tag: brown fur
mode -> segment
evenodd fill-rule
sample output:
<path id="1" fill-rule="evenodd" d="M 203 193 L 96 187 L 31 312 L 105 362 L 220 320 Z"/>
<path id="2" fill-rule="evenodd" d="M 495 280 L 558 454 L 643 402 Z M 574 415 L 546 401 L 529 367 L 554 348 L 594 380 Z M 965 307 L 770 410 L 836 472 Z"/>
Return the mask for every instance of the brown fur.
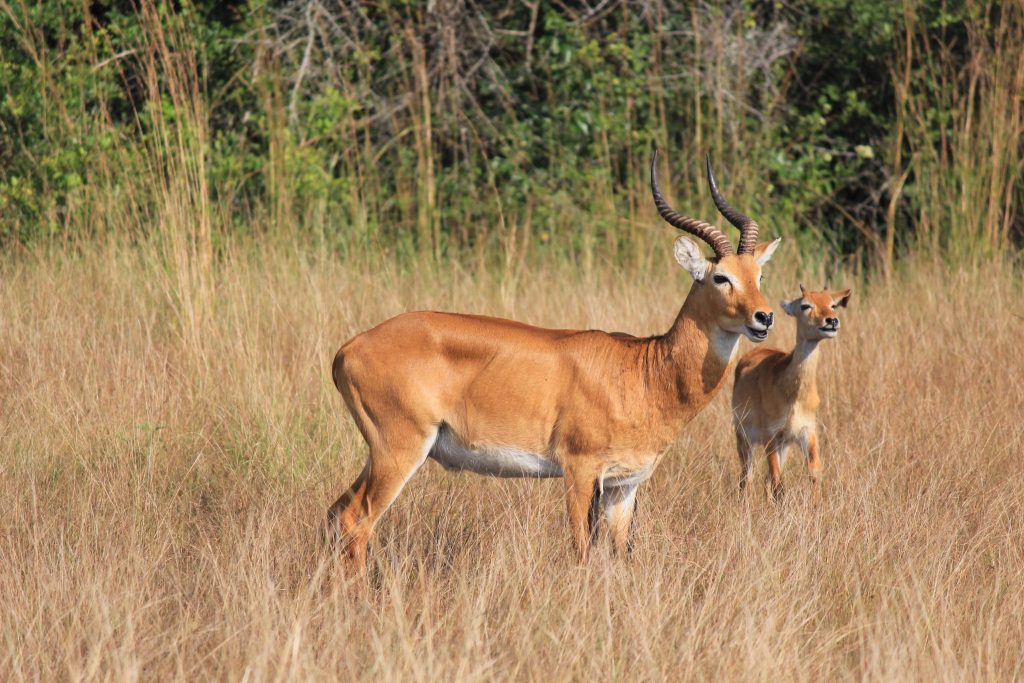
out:
<path id="1" fill-rule="evenodd" d="M 846 306 L 851 294 L 849 289 L 839 292 L 806 292 L 801 284 L 802 296 L 782 304 L 785 311 L 796 318 L 796 344 L 792 352 L 771 348 L 756 348 L 745 354 L 736 367 L 733 400 L 734 421 L 741 467 L 740 490 L 744 489 L 751 473 L 754 448 L 765 446 L 769 467 L 765 490 L 777 501 L 783 494 L 782 469 L 787 448 L 795 445 L 801 449 L 806 459 L 812 485 L 812 501 L 818 503 L 821 468 L 817 431 L 817 412 L 820 402 L 816 373 L 818 359 L 817 346 L 823 340 L 831 337 L 821 331 L 828 319 L 838 320 L 837 308 Z"/>
<path id="2" fill-rule="evenodd" d="M 759 287 L 760 267 L 756 261 L 769 245 L 761 245 L 755 255 L 731 255 L 709 265 L 705 278 L 693 286 L 671 329 L 665 335 L 643 338 L 605 332 L 543 329 L 491 317 L 419 311 L 397 316 L 353 338 L 338 351 L 333 367 L 333 378 L 370 450 L 363 473 L 329 510 L 330 528 L 341 540 L 351 563 L 360 571 L 365 565 L 367 544 L 373 525 L 426 458 L 425 446 L 442 424 L 459 442 L 470 448 L 509 447 L 540 455 L 558 464 L 564 473 L 571 532 L 580 560 L 585 559 L 594 532 L 602 480 L 651 471 L 660 455 L 721 387 L 733 358 L 715 353 L 714 340 L 730 336 L 726 331 L 751 322 L 755 313 L 768 311 Z M 613 487 L 603 503 L 615 548 L 627 552 L 636 492 Z M 729 273 L 737 286 L 713 284 L 714 273 Z"/>

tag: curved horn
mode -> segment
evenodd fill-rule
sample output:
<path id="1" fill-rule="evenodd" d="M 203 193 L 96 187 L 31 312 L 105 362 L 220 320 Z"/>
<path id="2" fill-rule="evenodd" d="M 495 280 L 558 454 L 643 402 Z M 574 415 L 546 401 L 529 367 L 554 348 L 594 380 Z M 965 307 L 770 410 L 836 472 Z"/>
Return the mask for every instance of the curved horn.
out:
<path id="1" fill-rule="evenodd" d="M 651 188 L 654 202 L 660 215 L 664 220 L 678 229 L 691 234 L 701 239 L 710 245 L 719 259 L 734 252 L 728 237 L 721 232 L 718 228 L 702 221 L 681 215 L 673 210 L 664 198 L 660 190 L 657 179 L 656 163 L 658 152 L 654 146 L 651 164 Z"/>
<path id="2" fill-rule="evenodd" d="M 720 213 L 732 224 L 740 230 L 740 236 L 737 254 L 752 254 L 756 246 L 759 228 L 755 221 L 730 206 L 719 190 L 713 174 L 710 158 L 708 154 L 706 160 L 707 176 L 713 200 Z"/>

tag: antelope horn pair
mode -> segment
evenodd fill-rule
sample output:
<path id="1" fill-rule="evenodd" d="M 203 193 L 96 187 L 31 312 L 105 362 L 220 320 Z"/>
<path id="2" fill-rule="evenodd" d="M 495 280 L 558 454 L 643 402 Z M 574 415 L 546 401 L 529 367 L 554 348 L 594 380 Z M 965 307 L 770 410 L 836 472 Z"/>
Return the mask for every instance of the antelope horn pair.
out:
<path id="1" fill-rule="evenodd" d="M 651 164 L 651 186 L 654 202 L 662 218 L 675 227 L 701 239 L 710 245 L 719 259 L 734 253 L 730 239 L 716 227 L 697 219 L 681 215 L 672 209 L 663 196 L 658 185 L 656 164 L 658 152 L 654 146 Z M 733 225 L 740 230 L 740 236 L 737 254 L 753 254 L 757 240 L 759 227 L 755 221 L 730 206 L 719 190 L 713 174 L 709 155 L 706 164 L 707 176 L 713 200 L 720 213 Z"/>

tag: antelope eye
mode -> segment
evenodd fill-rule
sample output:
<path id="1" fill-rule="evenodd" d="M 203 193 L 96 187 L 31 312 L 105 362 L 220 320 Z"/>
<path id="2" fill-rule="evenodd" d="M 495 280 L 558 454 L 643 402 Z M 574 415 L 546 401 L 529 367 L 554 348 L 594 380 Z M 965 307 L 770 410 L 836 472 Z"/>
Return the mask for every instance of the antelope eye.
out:
<path id="1" fill-rule="evenodd" d="M 806 311 L 811 309 L 813 307 L 809 304 L 802 304 L 800 309 Z"/>
<path id="2" fill-rule="evenodd" d="M 729 283 L 729 279 L 722 275 L 716 274 L 713 278 L 713 282 L 720 285 Z"/>

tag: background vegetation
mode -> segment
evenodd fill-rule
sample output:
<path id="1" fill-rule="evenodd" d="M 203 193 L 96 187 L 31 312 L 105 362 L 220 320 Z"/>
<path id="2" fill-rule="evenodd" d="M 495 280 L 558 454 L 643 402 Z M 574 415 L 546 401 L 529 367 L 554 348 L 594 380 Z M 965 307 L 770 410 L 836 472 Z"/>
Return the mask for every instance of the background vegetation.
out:
<path id="1" fill-rule="evenodd" d="M 527 1 L 130 3 L 0 0 L 0 415 L 0 680 L 153 680 L 833 679 L 1012 680 L 1023 676 L 1024 472 L 1021 239 L 1024 7 L 1019 2 L 836 0 L 700 3 L 665 0 Z M 424 466 L 380 524 L 371 582 L 339 580 L 317 540 L 325 510 L 364 465 L 364 447 L 330 380 L 330 360 L 345 339 L 400 311 L 427 308 L 500 315 L 542 325 L 656 333 L 668 328 L 688 281 L 668 254 L 674 232 L 651 211 L 646 170 L 652 140 L 665 150 L 664 181 L 679 209 L 713 220 L 702 173 L 702 155 L 711 152 L 727 195 L 785 241 L 764 281 L 770 302 L 830 279 L 856 288 L 840 337 L 822 349 L 824 502 L 810 511 L 798 458 L 789 462 L 785 505 L 738 497 L 727 388 L 681 436 L 641 494 L 636 561 L 627 565 L 601 550 L 585 568 L 572 562 L 559 482 L 490 480 Z M 784 316 L 770 343 L 787 347 L 794 332 Z"/>
<path id="2" fill-rule="evenodd" d="M 184 343 L 155 254 L 112 248 L 6 269 L 0 296 L 0 587 L 0 678 L 7 680 L 617 680 L 1015 680 L 1024 672 L 1019 606 L 1024 600 L 1024 437 L 1019 408 L 1024 398 L 1020 278 L 995 268 L 953 272 L 930 263 L 911 263 L 867 290 L 858 284 L 839 337 L 822 349 L 824 500 L 818 512 L 810 510 L 804 464 L 795 456 L 787 463 L 787 501 L 774 508 L 756 486 L 746 502 L 740 496 L 727 388 L 683 433 L 640 494 L 635 561 L 615 561 L 603 543 L 585 568 L 574 564 L 560 480 L 523 481 L 450 474 L 428 461 L 382 520 L 372 551 L 373 581 L 338 582 L 318 541 L 327 508 L 357 476 L 366 448 L 330 380 L 330 360 L 343 339 L 405 309 L 434 308 L 510 316 L 536 324 L 656 332 L 667 329 L 684 294 L 686 276 L 666 258 L 648 273 L 531 266 L 524 277 L 491 279 L 455 269 L 352 269 L 330 257 L 275 249 L 262 256 L 233 256 L 218 268 L 211 314 L 198 327 L 197 343 Z M 794 293 L 798 275 L 820 282 L 822 275 L 795 269 L 792 258 L 771 264 L 766 285 L 771 301 Z M 788 347 L 795 333 L 785 316 L 769 342 Z"/>
<path id="3" fill-rule="evenodd" d="M 601 0 L 593 3 L 358 0 L 165 3 L 0 0 L 0 235 L 7 243 L 110 234 L 132 238 L 168 232 L 171 211 L 216 246 L 235 234 L 296 233 L 343 251 L 364 247 L 435 256 L 542 250 L 591 262 L 596 249 L 617 259 L 646 264 L 664 229 L 653 220 L 646 183 L 650 145 L 657 141 L 667 152 L 670 182 L 681 207 L 711 217 L 701 174 L 704 153 L 716 159 L 730 197 L 774 232 L 795 236 L 803 247 L 891 265 L 900 252 L 919 246 L 987 253 L 1022 239 L 1022 92 L 1024 88 L 1024 9 L 1019 2 L 846 0 L 687 2 L 679 0 Z"/>

